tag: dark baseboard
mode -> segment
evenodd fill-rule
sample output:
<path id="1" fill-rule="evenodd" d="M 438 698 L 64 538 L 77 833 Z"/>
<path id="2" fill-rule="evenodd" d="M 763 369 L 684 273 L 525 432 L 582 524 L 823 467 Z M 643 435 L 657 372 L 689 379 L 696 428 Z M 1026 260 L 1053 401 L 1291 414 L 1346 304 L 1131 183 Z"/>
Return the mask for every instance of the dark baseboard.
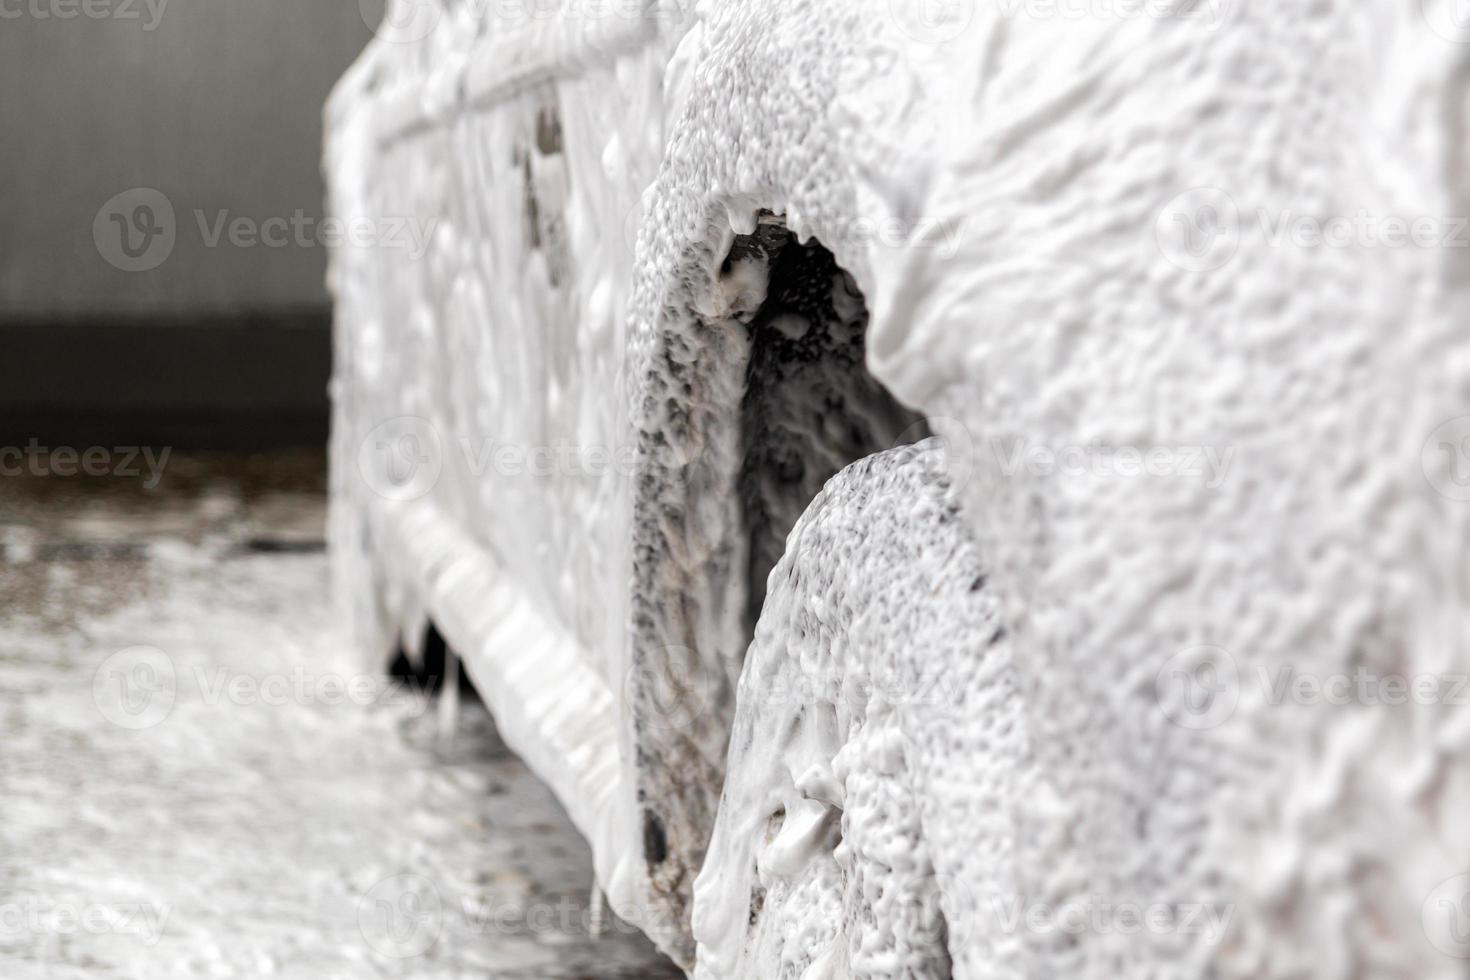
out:
<path id="1" fill-rule="evenodd" d="M 310 311 L 144 320 L 84 319 L 80 320 L 0 319 L 0 446 L 168 445 L 182 451 L 259 451 L 324 445 L 327 437 L 329 412 L 327 386 L 331 369 L 330 311 Z"/>

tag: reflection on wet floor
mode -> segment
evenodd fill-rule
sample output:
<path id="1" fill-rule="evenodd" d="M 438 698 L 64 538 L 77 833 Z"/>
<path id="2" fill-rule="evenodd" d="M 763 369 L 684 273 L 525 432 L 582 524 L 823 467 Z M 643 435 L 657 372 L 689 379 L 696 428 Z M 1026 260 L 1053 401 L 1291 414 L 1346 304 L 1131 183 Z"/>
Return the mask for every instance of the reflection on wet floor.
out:
<path id="1" fill-rule="evenodd" d="M 592 935 L 590 854 L 549 793 L 501 744 L 483 710 L 470 705 L 452 743 L 441 742 L 426 693 L 355 666 L 336 629 L 322 544 L 324 509 L 321 457 L 301 456 L 171 460 L 163 481 L 149 492 L 136 481 L 21 476 L 0 479 L 0 591 L 6 611 L 0 634 L 0 956 L 4 977 L 232 978 L 669 977 L 681 975 L 632 930 L 609 916 L 604 933 Z"/>

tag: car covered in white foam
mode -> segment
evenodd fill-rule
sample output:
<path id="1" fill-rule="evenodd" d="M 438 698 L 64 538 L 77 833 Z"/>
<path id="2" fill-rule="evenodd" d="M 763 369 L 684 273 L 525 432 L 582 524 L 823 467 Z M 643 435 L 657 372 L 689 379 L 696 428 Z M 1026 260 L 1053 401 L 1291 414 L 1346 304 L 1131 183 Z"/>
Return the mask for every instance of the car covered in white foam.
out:
<path id="1" fill-rule="evenodd" d="M 327 112 L 330 207 L 353 231 L 332 256 L 335 325 L 332 542 L 336 577 L 363 656 L 379 664 L 435 626 L 459 655 L 512 747 L 549 783 L 589 841 L 612 908 L 705 977 L 1058 977 L 1459 976 L 1468 837 L 1454 816 L 1470 792 L 1470 725 L 1449 698 L 1308 703 L 1292 678 L 1448 678 L 1466 670 L 1470 337 L 1464 329 L 1470 260 L 1459 215 L 1470 214 L 1470 36 L 1448 0 L 1187 0 L 1076 4 L 996 0 L 392 0 L 378 37 L 337 88 Z"/>

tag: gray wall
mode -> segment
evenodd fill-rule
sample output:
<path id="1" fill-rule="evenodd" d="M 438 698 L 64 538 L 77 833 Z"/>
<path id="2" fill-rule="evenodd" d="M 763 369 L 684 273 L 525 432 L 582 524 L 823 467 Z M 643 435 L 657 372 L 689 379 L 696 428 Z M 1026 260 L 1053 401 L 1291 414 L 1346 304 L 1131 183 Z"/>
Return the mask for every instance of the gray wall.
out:
<path id="1" fill-rule="evenodd" d="M 324 214 L 320 172 L 321 106 L 333 83 L 371 36 L 358 0 L 0 0 L 0 228 L 0 321 L 208 321 L 222 316 L 326 309 L 324 249 L 319 246 L 239 247 L 224 239 L 211 248 L 199 230 L 196 210 L 212 223 L 223 211 L 258 222 Z M 104 218 L 93 236 L 99 209 L 117 194 L 139 186 L 161 191 L 175 210 L 173 249 L 162 263 L 143 271 L 123 271 L 102 254 L 117 251 L 121 229 Z M 132 216 L 138 200 L 129 200 L 121 213 Z"/>

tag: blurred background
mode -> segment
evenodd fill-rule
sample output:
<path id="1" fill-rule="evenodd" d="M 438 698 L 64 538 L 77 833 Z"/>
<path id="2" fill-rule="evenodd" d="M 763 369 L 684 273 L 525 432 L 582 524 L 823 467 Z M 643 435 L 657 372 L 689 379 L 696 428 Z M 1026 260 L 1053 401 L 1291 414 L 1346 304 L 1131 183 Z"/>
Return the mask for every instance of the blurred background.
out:
<path id="1" fill-rule="evenodd" d="M 314 235 L 325 213 L 320 161 L 322 104 L 335 81 L 371 38 L 371 3 L 345 0 L 3 0 L 0 5 L 0 167 L 7 176 L 0 197 L 0 331 L 6 352 L 0 391 L 3 442 L 168 442 L 178 451 L 320 447 L 326 435 L 330 310 L 325 286 L 326 250 Z M 134 206 L 161 199 L 172 205 L 172 217 L 155 207 L 151 222 L 138 222 Z M 128 219 L 121 227 L 104 209 Z"/>
<path id="2" fill-rule="evenodd" d="M 333 84 L 373 36 L 382 0 L 0 0 L 0 351 L 0 741 L 0 977 L 27 978 L 598 976 L 676 975 L 638 933 L 604 926 L 586 847 L 548 791 L 505 748 L 472 691 L 446 726 L 430 677 L 356 676 L 332 600 L 324 541 L 330 326 L 321 152 L 323 104 Z"/>

